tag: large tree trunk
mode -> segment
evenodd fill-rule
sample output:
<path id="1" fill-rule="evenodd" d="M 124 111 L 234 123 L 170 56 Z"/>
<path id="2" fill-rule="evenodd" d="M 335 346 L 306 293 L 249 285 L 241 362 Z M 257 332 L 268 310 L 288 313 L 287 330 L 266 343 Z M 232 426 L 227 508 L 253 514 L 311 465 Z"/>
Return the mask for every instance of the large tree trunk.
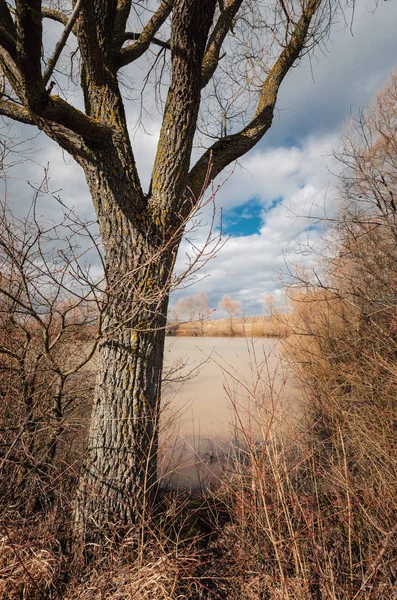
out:
<path id="1" fill-rule="evenodd" d="M 97 210 L 105 252 L 105 263 L 107 279 L 106 299 L 103 317 L 103 334 L 98 351 L 98 369 L 86 460 L 77 497 L 75 516 L 75 532 L 81 541 L 97 540 L 115 527 L 123 529 L 137 523 L 150 510 L 157 486 L 158 427 L 160 408 L 161 381 L 169 287 L 179 239 L 173 239 L 171 234 L 158 233 L 161 229 L 152 223 L 146 226 L 144 213 L 138 226 L 136 216 L 121 208 L 126 191 L 121 181 L 98 178 L 96 169 L 85 171 Z M 120 189 L 117 199 L 113 192 Z M 108 163 L 107 173 L 113 171 Z M 130 186 L 129 193 L 134 194 Z"/>
<path id="2" fill-rule="evenodd" d="M 78 495 L 75 520 L 78 531 L 89 528 L 87 540 L 100 534 L 116 524 L 128 525 L 144 517 L 155 491 L 157 475 L 156 470 L 162 366 L 169 285 L 184 222 L 197 199 L 187 193 L 189 165 L 200 101 L 202 61 L 215 7 L 215 0 L 196 2 L 181 0 L 176 3 L 171 27 L 172 73 L 149 194 L 143 194 L 133 156 L 120 92 L 115 72 L 111 45 L 101 45 L 100 62 L 92 54 L 93 46 L 87 43 L 93 16 L 86 5 L 81 18 L 80 48 L 84 61 L 82 71 L 82 86 L 85 92 L 86 114 L 107 126 L 112 135 L 97 142 L 88 141 L 78 159 L 85 172 L 97 215 L 106 258 L 107 288 L 107 304 L 104 316 L 104 334 L 99 347 L 99 360 L 96 390 L 85 469 Z M 100 68 L 102 59 L 108 60 L 107 69 Z M 100 38 L 109 24 L 102 23 Z"/>
<path id="3" fill-rule="evenodd" d="M 108 528 L 118 523 L 123 526 L 136 523 L 150 506 L 156 488 L 157 436 L 165 328 L 165 319 L 160 315 L 148 330 L 142 331 L 135 326 L 114 323 L 118 328 L 117 332 L 100 344 L 98 356 L 98 371 L 85 468 L 78 496 L 76 516 L 80 527 L 91 530 L 87 537 L 95 536 L 93 529 L 107 533 Z"/>

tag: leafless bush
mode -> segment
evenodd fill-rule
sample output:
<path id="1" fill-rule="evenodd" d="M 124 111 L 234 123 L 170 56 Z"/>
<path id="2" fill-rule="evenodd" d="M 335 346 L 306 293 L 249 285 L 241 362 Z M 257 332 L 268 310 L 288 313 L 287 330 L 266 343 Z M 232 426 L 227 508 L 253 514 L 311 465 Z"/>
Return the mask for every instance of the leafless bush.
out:
<path id="1" fill-rule="evenodd" d="M 333 506 L 335 512 L 323 525 L 322 538 L 339 558 L 334 564 L 328 597 L 378 598 L 392 597 L 396 583 L 391 566 L 396 564 L 396 483 L 397 479 L 396 428 L 396 330 L 395 326 L 396 236 L 396 211 L 394 199 L 397 192 L 396 125 L 397 76 L 394 72 L 384 90 L 379 94 L 371 108 L 350 124 L 338 157 L 345 167 L 340 177 L 340 192 L 343 200 L 338 218 L 328 232 L 328 258 L 322 259 L 321 270 L 300 280 L 297 290 L 291 293 L 292 316 L 288 320 L 295 334 L 287 340 L 286 349 L 299 371 L 306 390 L 312 434 L 311 446 L 316 477 L 311 475 L 324 517 Z M 326 547 L 321 543 L 325 566 L 334 562 L 325 553 Z M 319 574 L 323 586 L 327 575 L 323 567 Z"/>
<path id="2" fill-rule="evenodd" d="M 373 434 L 375 449 L 377 445 L 375 438 L 386 439 L 393 445 L 395 441 L 395 365 L 396 349 L 395 300 L 397 223 L 394 197 L 397 192 L 396 125 L 397 75 L 393 73 L 386 87 L 378 96 L 372 107 L 349 125 L 343 145 L 338 155 L 345 167 L 340 178 L 340 190 L 343 201 L 339 216 L 329 235 L 331 242 L 329 256 L 322 266 L 322 275 L 302 282 L 300 292 L 292 294 L 293 315 L 291 324 L 295 332 L 290 349 L 301 366 L 302 374 L 309 377 L 318 411 L 328 414 L 330 404 L 341 419 L 352 414 L 357 419 L 366 421 Z M 374 411 L 379 411 L 374 419 Z"/>
<path id="3" fill-rule="evenodd" d="M 85 431 L 93 389 L 90 361 L 94 355 L 101 326 L 102 278 L 88 264 L 94 257 L 100 262 L 101 252 L 91 224 L 82 222 L 57 199 L 48 195 L 46 175 L 41 186 L 35 190 L 28 218 L 19 218 L 12 214 L 5 200 L 0 203 L 0 390 L 2 400 L 0 410 L 0 519 L 1 543 L 0 575 L 1 595 L 5 598 L 36 598 L 50 597 L 63 567 L 62 549 L 67 550 L 69 536 L 67 522 L 86 437 Z M 59 218 L 48 225 L 40 216 L 43 200 L 57 206 Z"/>
<path id="4" fill-rule="evenodd" d="M 316 418 L 305 418 L 305 426 L 297 427 L 294 434 L 282 432 L 282 423 L 291 410 L 291 400 L 281 378 L 278 383 L 273 379 L 268 391 L 263 385 L 258 389 L 255 379 L 251 388 L 247 387 L 250 403 L 233 403 L 239 441 L 221 484 L 215 492 L 218 502 L 227 507 L 230 520 L 220 531 L 211 548 L 212 559 L 207 567 L 207 577 L 217 582 L 213 597 L 260 599 L 314 599 L 341 600 L 347 598 L 383 599 L 393 597 L 395 586 L 397 528 L 396 524 L 395 449 L 379 438 L 375 448 L 368 424 L 358 413 L 344 414 L 344 419 L 334 420 L 335 434 L 332 439 L 323 435 L 324 423 L 317 411 Z M 380 410 L 375 410 L 372 419 L 374 423 L 383 416 Z M 262 371 L 257 381 L 265 381 Z M 373 454 L 370 465 L 370 450 Z"/>

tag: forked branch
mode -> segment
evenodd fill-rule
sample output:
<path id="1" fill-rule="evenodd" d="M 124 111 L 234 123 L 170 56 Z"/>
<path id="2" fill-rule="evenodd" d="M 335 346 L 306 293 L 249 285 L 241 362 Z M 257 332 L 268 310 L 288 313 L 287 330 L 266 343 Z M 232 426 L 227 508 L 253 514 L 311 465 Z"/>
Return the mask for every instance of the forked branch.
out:
<path id="1" fill-rule="evenodd" d="M 220 58 L 220 53 L 222 45 L 228 33 L 233 28 L 233 23 L 238 11 L 244 0 L 229 0 L 224 8 L 221 12 L 217 22 L 212 32 L 208 42 L 202 65 L 201 85 L 203 89 L 208 84 L 214 73 L 218 65 Z"/>
<path id="2" fill-rule="evenodd" d="M 304 49 L 311 36 L 309 31 L 312 20 L 320 6 L 320 0 L 309 0 L 291 36 L 288 44 L 282 51 L 264 81 L 261 89 L 255 114 L 249 124 L 238 133 L 229 135 L 214 143 L 202 156 L 190 172 L 190 186 L 195 194 L 200 189 L 211 159 L 213 167 L 211 178 L 215 178 L 228 165 L 237 160 L 255 146 L 271 126 L 279 89 L 285 77 Z"/>
<path id="3" fill-rule="evenodd" d="M 163 0 L 160 6 L 145 26 L 134 43 L 121 50 L 117 62 L 116 60 L 117 69 L 125 66 L 136 60 L 146 52 L 152 42 L 154 44 L 155 35 L 171 13 L 174 4 L 174 0 Z M 156 40 L 157 46 L 159 40 Z"/>

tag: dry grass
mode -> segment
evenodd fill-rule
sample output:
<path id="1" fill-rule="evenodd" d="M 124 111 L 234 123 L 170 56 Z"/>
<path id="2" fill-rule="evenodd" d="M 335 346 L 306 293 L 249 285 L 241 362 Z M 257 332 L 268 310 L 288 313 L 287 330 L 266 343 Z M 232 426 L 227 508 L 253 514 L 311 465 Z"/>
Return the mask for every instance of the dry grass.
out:
<path id="1" fill-rule="evenodd" d="M 231 482 L 229 476 L 216 494 L 222 494 L 223 502 L 231 508 L 231 521 L 222 531 L 213 548 L 212 576 L 223 581 L 220 589 L 224 598 L 237 599 L 247 597 L 257 600 L 264 598 L 297 600 L 303 598 L 338 600 L 350 599 L 383 600 L 394 598 L 397 590 L 395 573 L 397 568 L 396 485 L 386 466 L 376 482 L 364 472 L 357 472 L 357 464 L 351 463 L 343 452 L 338 457 L 335 443 L 333 450 L 336 455 L 327 457 L 328 450 L 307 435 L 291 444 L 269 442 L 259 447 L 259 440 L 247 448 L 244 463 Z M 339 450 L 344 447 L 343 437 L 339 441 Z"/>
<path id="2" fill-rule="evenodd" d="M 12 525 L 1 523 L 1 528 L 3 536 L 0 541 L 0 598 L 11 600 L 29 600 L 37 598 L 51 598 L 64 565 L 58 544 L 52 536 L 49 530 L 40 532 L 34 525 L 25 526 L 22 519 Z"/>
<path id="3" fill-rule="evenodd" d="M 273 389 L 271 401 L 256 389 L 251 391 L 250 413 L 242 415 L 236 404 L 235 446 L 218 486 L 207 497 L 193 498 L 186 494 L 165 494 L 158 509 L 121 542 L 112 539 L 88 564 L 75 564 L 65 545 L 63 553 L 56 526 L 57 516 L 41 512 L 18 531 L 18 519 L 14 512 L 12 533 L 3 539 L 0 558 L 2 597 L 13 600 L 59 597 L 65 600 L 144 600 L 148 599 L 237 600 L 391 600 L 396 597 L 397 531 L 395 516 L 397 508 L 395 432 L 386 424 L 380 405 L 369 413 L 363 401 L 354 410 L 338 412 L 335 404 L 341 399 L 340 382 L 338 396 L 332 396 L 329 385 L 336 380 L 325 372 L 326 362 L 322 357 L 321 366 L 315 370 L 317 386 L 307 388 L 313 410 L 303 429 L 286 439 L 279 436 L 278 407 L 282 401 L 282 386 Z M 318 411 L 319 390 L 331 400 Z M 59 496 L 53 501 L 66 507 L 67 499 Z M 306 368 L 314 369 L 314 354 Z M 305 336 L 313 348 L 312 336 Z M 331 313 L 334 320 L 336 312 L 333 304 Z"/>
<path id="4" fill-rule="evenodd" d="M 99 598 L 110 600 L 147 600 L 151 599 L 162 600 L 172 600 L 185 597 L 180 590 L 182 581 L 188 578 L 196 563 L 194 557 L 173 554 L 157 548 L 146 552 L 144 564 L 140 564 L 139 560 L 119 560 L 114 557 L 112 563 L 108 565 L 103 564 L 92 570 L 90 578 L 82 583 L 74 589 L 66 593 L 64 600 L 95 600 Z"/>
<path id="5" fill-rule="evenodd" d="M 173 328 L 173 335 L 184 336 L 226 337 L 280 337 L 287 334 L 288 328 L 284 321 L 275 316 L 259 316 L 261 317 L 232 318 L 232 329 L 230 319 L 228 318 L 217 320 L 207 320 L 202 324 L 198 321 L 182 323 Z"/>

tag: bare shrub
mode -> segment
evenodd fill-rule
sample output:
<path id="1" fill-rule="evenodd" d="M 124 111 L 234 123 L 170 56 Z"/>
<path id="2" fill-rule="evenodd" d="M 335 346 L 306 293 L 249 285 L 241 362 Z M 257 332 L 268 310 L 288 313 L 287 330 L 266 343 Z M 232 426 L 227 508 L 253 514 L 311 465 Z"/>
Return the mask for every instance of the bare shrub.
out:
<path id="1" fill-rule="evenodd" d="M 264 598 L 298 600 L 308 598 L 334 600 L 349 598 L 383 599 L 393 597 L 395 583 L 397 527 L 395 522 L 396 504 L 395 474 L 393 468 L 392 449 L 381 442 L 374 449 L 373 464 L 378 472 L 368 469 L 368 427 L 364 430 L 360 418 L 345 415 L 344 423 L 335 421 L 336 433 L 333 439 L 323 436 L 324 424 L 317 413 L 317 419 L 308 422 L 303 430 L 297 429 L 294 435 L 280 435 L 280 405 L 283 392 L 281 385 L 278 390 L 273 386 L 270 394 L 261 398 L 255 387 L 248 391 L 252 400 L 248 414 L 241 416 L 241 408 L 234 404 L 240 442 L 235 449 L 234 460 L 229 463 L 223 482 L 215 492 L 217 500 L 228 508 L 230 520 L 222 529 L 211 547 L 212 558 L 206 575 L 218 582 L 217 592 L 223 597 L 235 600 L 245 597 L 257 600 Z M 354 447 L 360 434 L 363 438 L 359 447 Z M 379 462 L 381 446 L 384 454 L 384 462 Z M 284 401 L 288 407 L 288 395 Z"/>
<path id="2" fill-rule="evenodd" d="M 90 252 L 99 253 L 96 237 L 91 233 L 89 224 L 82 223 L 71 211 L 67 211 L 59 204 L 62 213 L 59 222 L 49 225 L 40 224 L 36 212 L 40 194 L 45 193 L 46 179 L 40 189 L 36 190 L 29 219 L 21 220 L 12 215 L 5 202 L 0 205 L 0 385 L 3 397 L 0 415 L 1 421 L 0 437 L 1 441 L 0 467 L 4 478 L 1 488 L 3 504 L 18 503 L 24 499 L 28 513 L 50 505 L 54 499 L 55 488 L 64 490 L 75 475 L 73 465 L 85 446 L 79 440 L 85 406 L 93 391 L 93 381 L 86 370 L 95 351 L 100 327 L 100 278 L 94 279 L 84 261 Z"/>

